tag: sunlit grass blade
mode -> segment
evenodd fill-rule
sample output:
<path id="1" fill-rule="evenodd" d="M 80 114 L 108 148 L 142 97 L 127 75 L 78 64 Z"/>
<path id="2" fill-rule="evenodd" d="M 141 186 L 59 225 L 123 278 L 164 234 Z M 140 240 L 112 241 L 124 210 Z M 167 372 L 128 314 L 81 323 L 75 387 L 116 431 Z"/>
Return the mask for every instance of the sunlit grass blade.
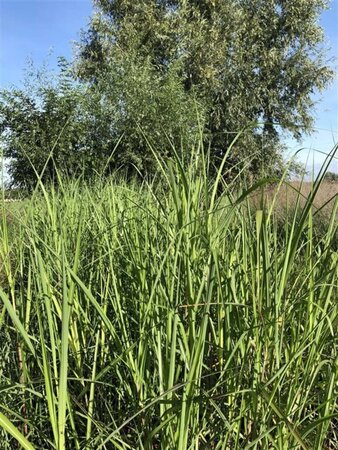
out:
<path id="1" fill-rule="evenodd" d="M 4 414 L 0 412 L 0 427 L 7 431 L 10 435 L 14 437 L 24 450 L 34 450 L 35 448 L 23 435 Z"/>

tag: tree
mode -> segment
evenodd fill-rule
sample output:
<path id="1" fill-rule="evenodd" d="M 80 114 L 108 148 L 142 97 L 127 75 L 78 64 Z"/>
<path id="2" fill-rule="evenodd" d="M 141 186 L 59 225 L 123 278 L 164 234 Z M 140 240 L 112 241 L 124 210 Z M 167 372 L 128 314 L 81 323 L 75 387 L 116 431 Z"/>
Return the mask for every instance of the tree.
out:
<path id="1" fill-rule="evenodd" d="M 84 37 L 87 41 L 80 50 L 80 55 L 75 67 L 80 79 L 89 83 L 93 92 L 99 92 L 106 109 L 110 111 L 110 120 L 117 135 L 124 137 L 116 153 L 115 164 L 122 167 L 129 172 L 136 170 L 144 175 L 151 173 L 156 169 L 151 146 L 161 153 L 162 158 L 168 156 L 173 145 L 178 149 L 187 149 L 193 146 L 200 132 L 196 119 L 197 114 L 203 123 L 204 107 L 196 96 L 186 90 L 182 82 L 182 61 L 178 58 L 158 63 L 153 60 L 154 52 L 149 48 L 139 51 L 144 39 L 140 29 L 128 23 L 120 30 L 116 45 L 110 41 L 116 39 L 110 29 L 111 24 L 103 17 L 95 16 L 92 21 L 92 28 Z M 147 6 L 143 5 L 142 13 L 147 14 Z M 158 23 L 162 23 L 163 17 L 158 17 Z M 142 22 L 142 16 L 137 18 Z"/>
<path id="2" fill-rule="evenodd" d="M 290 132 L 297 138 L 311 130 L 314 104 L 312 94 L 325 88 L 332 75 L 322 53 L 323 32 L 318 24 L 319 14 L 329 5 L 325 0 L 93 0 L 96 10 L 80 44 L 76 67 L 79 78 L 90 82 L 91 86 L 99 89 L 113 112 L 113 126 L 118 135 L 125 132 L 124 145 L 120 150 L 126 159 L 141 164 L 152 157 L 139 131 L 140 126 L 151 140 L 157 141 L 164 152 L 171 152 L 163 136 L 163 130 L 168 130 L 173 140 L 177 142 L 182 134 L 186 143 L 195 133 L 193 113 L 197 111 L 205 121 L 205 136 L 211 146 L 215 163 L 225 152 L 235 133 L 244 129 L 248 130 L 233 149 L 229 160 L 233 165 L 250 158 L 253 171 L 264 163 L 265 169 L 271 171 L 280 167 L 281 158 L 280 129 Z"/>
<path id="3" fill-rule="evenodd" d="M 330 183 L 337 183 L 338 181 L 338 173 L 329 171 L 327 172 L 326 172 L 324 176 L 324 180 Z"/>
<path id="4" fill-rule="evenodd" d="M 9 158 L 9 170 L 11 185 L 30 190 L 37 184 L 37 174 L 42 174 L 43 182 L 57 182 L 57 170 L 61 173 L 72 177 L 82 175 L 88 178 L 103 170 L 115 144 L 115 137 L 109 128 L 110 124 L 109 118 L 101 105 L 101 97 L 92 92 L 88 95 L 86 85 L 75 83 L 68 63 L 61 57 L 59 63 L 60 72 L 57 77 L 49 76 L 45 69 L 39 70 L 30 70 L 22 88 L 9 89 L 0 91 L 0 142 L 4 157 Z"/>

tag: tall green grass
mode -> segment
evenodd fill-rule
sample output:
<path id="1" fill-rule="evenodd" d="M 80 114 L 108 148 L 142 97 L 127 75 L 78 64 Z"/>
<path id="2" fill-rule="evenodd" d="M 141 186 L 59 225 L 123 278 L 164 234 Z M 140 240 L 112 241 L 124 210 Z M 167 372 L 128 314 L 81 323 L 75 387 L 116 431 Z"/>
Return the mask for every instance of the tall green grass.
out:
<path id="1" fill-rule="evenodd" d="M 338 254 L 331 247 L 337 231 L 337 200 L 332 209 L 331 218 L 322 237 L 314 239 L 312 202 L 323 175 L 319 176 L 305 205 L 297 204 L 281 226 L 276 216 L 273 203 L 253 211 L 248 196 L 264 182 L 246 190 L 239 188 L 239 179 L 228 185 L 220 175 L 212 183 L 208 175 L 208 162 L 200 152 L 186 166 L 177 159 L 168 163 L 159 162 L 163 174 L 161 183 L 128 184 L 113 180 L 87 187 L 75 181 L 47 191 L 41 184 L 23 210 L 9 221 L 3 205 L 0 248 L 1 269 L 0 356 L 0 449 L 161 449 L 165 450 L 228 449 L 337 449 L 338 344 L 337 339 L 338 311 Z"/>

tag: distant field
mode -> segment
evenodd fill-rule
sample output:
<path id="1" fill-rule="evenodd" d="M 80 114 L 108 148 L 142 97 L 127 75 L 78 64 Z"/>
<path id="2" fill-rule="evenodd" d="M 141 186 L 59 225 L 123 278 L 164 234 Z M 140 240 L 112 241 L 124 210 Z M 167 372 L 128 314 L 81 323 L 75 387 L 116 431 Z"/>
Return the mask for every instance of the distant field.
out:
<path id="1" fill-rule="evenodd" d="M 264 189 L 264 197 L 269 205 L 273 200 L 276 206 L 276 211 L 283 214 L 287 208 L 292 209 L 299 199 L 300 206 L 304 206 L 312 191 L 313 187 L 313 182 L 308 182 L 293 181 L 283 183 L 279 189 L 275 186 Z M 312 205 L 314 211 L 321 209 L 325 215 L 329 215 L 334 204 L 335 198 L 338 193 L 338 182 L 327 182 L 323 181 L 320 186 L 314 198 Z M 253 193 L 252 198 L 255 205 L 258 206 L 262 197 L 261 191 Z"/>

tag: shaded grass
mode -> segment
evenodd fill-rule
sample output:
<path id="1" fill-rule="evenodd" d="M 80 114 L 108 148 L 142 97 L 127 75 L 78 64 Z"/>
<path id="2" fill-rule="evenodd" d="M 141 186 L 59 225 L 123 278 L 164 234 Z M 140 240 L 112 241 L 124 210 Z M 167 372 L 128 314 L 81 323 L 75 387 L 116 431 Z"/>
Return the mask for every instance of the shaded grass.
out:
<path id="1" fill-rule="evenodd" d="M 264 186 L 263 182 L 246 191 L 225 183 L 220 174 L 215 184 L 209 181 L 207 161 L 201 152 L 186 166 L 177 159 L 161 166 L 166 184 L 159 189 L 155 184 L 136 185 L 113 181 L 89 187 L 73 182 L 48 191 L 42 185 L 25 206 L 25 214 L 16 214 L 16 232 L 10 235 L 7 215 L 3 214 L 0 252 L 5 280 L 1 294 L 2 303 L 0 336 L 2 349 L 0 365 L 1 412 L 13 425 L 13 429 L 4 427 L 0 435 L 0 448 L 14 449 L 20 433 L 36 449 L 251 449 L 309 449 L 336 448 L 338 359 L 336 330 L 338 322 L 337 253 L 332 246 L 337 227 L 337 199 L 331 209 L 325 232 L 314 241 L 314 199 L 322 178 L 317 179 L 305 203 L 299 195 L 281 233 L 274 202 L 252 211 L 249 194 Z"/>

